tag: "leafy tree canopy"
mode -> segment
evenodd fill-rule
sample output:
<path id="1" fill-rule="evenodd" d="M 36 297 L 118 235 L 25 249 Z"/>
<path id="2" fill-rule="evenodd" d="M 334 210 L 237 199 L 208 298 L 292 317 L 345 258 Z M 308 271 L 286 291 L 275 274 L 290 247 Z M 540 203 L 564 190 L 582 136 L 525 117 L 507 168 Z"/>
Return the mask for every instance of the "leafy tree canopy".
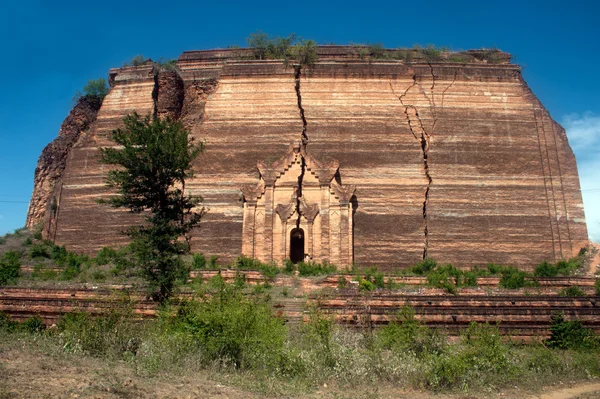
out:
<path id="1" fill-rule="evenodd" d="M 127 233 L 132 239 L 132 250 L 149 283 L 155 298 L 163 302 L 171 295 L 175 280 L 186 273 L 178 255 L 189 252 L 189 233 L 199 222 L 205 212 L 204 208 L 199 207 L 202 198 L 185 194 L 185 180 L 193 176 L 192 167 L 194 161 L 203 149 L 203 143 L 196 144 L 181 124 L 168 118 L 164 119 L 141 117 L 135 113 L 124 118 L 124 128 L 112 131 L 112 139 L 119 147 L 105 148 L 101 149 L 101 159 L 103 163 L 120 166 L 108 173 L 107 181 L 108 185 L 117 189 L 118 195 L 103 201 L 115 207 L 124 207 L 135 213 L 144 213 L 147 222 L 145 226 L 131 228 Z"/>

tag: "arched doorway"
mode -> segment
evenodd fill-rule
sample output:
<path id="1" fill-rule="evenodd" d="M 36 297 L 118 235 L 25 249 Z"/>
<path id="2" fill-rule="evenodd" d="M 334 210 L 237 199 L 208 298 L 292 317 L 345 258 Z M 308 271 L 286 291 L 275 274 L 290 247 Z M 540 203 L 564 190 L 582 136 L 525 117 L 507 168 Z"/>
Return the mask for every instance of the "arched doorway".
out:
<path id="1" fill-rule="evenodd" d="M 304 259 L 305 247 L 305 237 L 303 229 L 299 228 L 294 228 L 290 234 L 290 260 L 294 263 L 300 262 Z"/>

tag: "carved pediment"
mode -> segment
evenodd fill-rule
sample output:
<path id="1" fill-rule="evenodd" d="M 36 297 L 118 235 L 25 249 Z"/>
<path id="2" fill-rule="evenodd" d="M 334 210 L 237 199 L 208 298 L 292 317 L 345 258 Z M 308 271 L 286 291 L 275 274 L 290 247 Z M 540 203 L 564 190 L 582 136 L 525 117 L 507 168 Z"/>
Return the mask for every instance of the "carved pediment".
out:
<path id="1" fill-rule="evenodd" d="M 356 187 L 355 185 L 339 185 L 336 181 L 332 181 L 330 185 L 332 192 L 339 200 L 343 204 L 347 204 L 355 193 Z"/>
<path id="2" fill-rule="evenodd" d="M 262 178 L 267 186 L 272 186 L 275 182 L 292 164 L 295 160 L 297 155 L 300 152 L 299 147 L 291 143 L 286 152 L 282 157 L 273 162 L 261 160 L 257 161 L 257 168 L 258 168 Z"/>
<path id="3" fill-rule="evenodd" d="M 255 202 L 261 197 L 264 192 L 265 186 L 262 181 L 257 184 L 251 184 L 242 186 L 241 189 L 245 202 Z"/>
<path id="4" fill-rule="evenodd" d="M 286 172 L 297 159 L 298 155 L 304 159 L 307 170 L 317 178 L 320 185 L 327 186 L 333 179 L 339 168 L 339 162 L 336 160 L 322 161 L 306 151 L 305 148 L 300 148 L 297 144 L 291 143 L 286 152 L 281 158 L 271 162 L 263 160 L 257 162 L 257 167 L 266 186 L 273 186 L 278 179 Z"/>
<path id="5" fill-rule="evenodd" d="M 321 161 L 317 159 L 313 154 L 307 153 L 305 149 L 301 149 L 301 154 L 305 160 L 307 169 L 313 173 L 318 179 L 320 185 L 329 185 L 339 168 L 339 161 L 335 160 L 325 161 Z"/>
<path id="6" fill-rule="evenodd" d="M 307 204 L 305 200 L 301 198 L 300 205 L 300 213 L 307 219 L 309 223 L 313 223 L 314 219 L 315 219 L 319 212 L 319 205 L 315 203 L 316 204 Z"/>

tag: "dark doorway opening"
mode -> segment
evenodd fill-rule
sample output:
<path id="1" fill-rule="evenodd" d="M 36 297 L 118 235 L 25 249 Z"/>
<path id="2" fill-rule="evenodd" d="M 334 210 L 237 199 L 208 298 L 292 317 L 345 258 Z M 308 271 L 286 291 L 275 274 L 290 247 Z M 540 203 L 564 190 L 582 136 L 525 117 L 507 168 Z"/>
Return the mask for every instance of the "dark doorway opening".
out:
<path id="1" fill-rule="evenodd" d="M 296 228 L 291 231 L 290 238 L 290 260 L 294 263 L 300 262 L 304 260 L 304 241 L 305 243 L 304 236 L 304 231 L 300 228 Z"/>

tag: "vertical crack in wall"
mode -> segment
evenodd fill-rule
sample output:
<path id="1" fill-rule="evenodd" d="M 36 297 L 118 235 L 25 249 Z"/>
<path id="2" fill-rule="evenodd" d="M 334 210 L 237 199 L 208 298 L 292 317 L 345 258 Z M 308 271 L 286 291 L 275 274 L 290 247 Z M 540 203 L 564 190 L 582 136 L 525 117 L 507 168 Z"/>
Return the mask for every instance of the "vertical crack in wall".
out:
<path id="1" fill-rule="evenodd" d="M 301 212 L 300 208 L 302 197 L 302 189 L 303 181 L 306 169 L 306 163 L 303 155 L 305 152 L 309 141 L 307 133 L 307 122 L 302 104 L 302 99 L 300 87 L 302 71 L 302 65 L 294 65 L 295 73 L 294 77 L 295 79 L 295 87 L 297 98 L 297 104 L 302 122 L 302 130 L 300 140 L 299 150 L 301 158 L 301 172 L 298 178 L 298 184 L 296 192 L 296 211 L 297 217 L 296 224 L 296 228 L 300 228 L 301 218 Z"/>
<path id="2" fill-rule="evenodd" d="M 409 128 L 415 139 L 419 141 L 423 159 L 424 173 L 427 180 L 427 185 L 425 190 L 422 211 L 424 222 L 424 241 L 423 260 L 428 257 L 429 236 L 428 221 L 428 208 L 430 189 L 433 181 L 429 169 L 429 160 L 430 136 L 425 129 L 416 107 L 410 104 L 405 104 L 404 98 L 413 86 L 419 86 L 415 75 L 413 75 L 413 84 L 408 87 L 402 95 L 397 96 L 390 80 L 390 87 L 395 96 L 397 97 L 404 108 L 404 113 L 408 122 Z"/>
<path id="3" fill-rule="evenodd" d="M 153 119 L 156 119 L 158 115 L 158 104 L 159 86 L 158 71 L 155 66 L 152 70 L 154 81 L 154 87 L 152 92 L 153 106 L 153 112 L 152 110 Z"/>

